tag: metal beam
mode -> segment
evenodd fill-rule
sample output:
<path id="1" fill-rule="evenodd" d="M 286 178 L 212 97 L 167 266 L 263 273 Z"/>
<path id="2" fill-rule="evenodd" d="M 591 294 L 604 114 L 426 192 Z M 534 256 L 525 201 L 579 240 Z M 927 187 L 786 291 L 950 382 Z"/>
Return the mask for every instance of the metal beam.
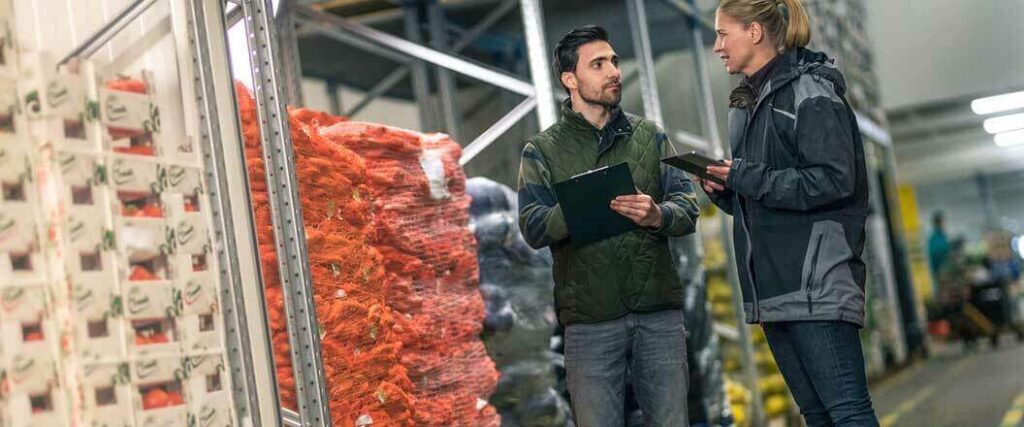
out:
<path id="1" fill-rule="evenodd" d="M 243 0 L 243 13 L 252 61 L 252 72 L 254 91 L 260 123 L 260 133 L 279 272 L 285 300 L 291 356 L 295 378 L 298 409 L 303 424 L 310 426 L 331 426 L 331 421 L 322 359 L 318 324 L 314 304 L 301 202 L 299 197 L 293 149 L 278 60 L 273 50 L 278 44 L 270 0 Z"/>
<path id="2" fill-rule="evenodd" d="M 458 107 L 457 98 L 457 87 L 453 76 L 450 71 L 444 68 L 438 68 L 436 72 L 438 87 L 444 119 L 444 129 L 453 140 L 461 142 L 461 111 Z M 449 41 L 447 31 L 447 23 L 442 6 L 435 0 L 427 5 L 428 23 L 432 47 L 442 52 L 449 50 Z"/>
<path id="3" fill-rule="evenodd" d="M 425 63 L 421 60 L 414 58 L 411 63 L 413 92 L 418 108 L 420 120 L 420 129 L 424 131 L 436 130 L 439 121 L 434 113 L 435 110 L 432 105 L 428 73 Z M 404 28 L 406 38 L 411 42 L 420 44 L 422 40 L 419 12 L 418 6 L 413 2 L 404 6 Z"/>
<path id="4" fill-rule="evenodd" d="M 537 105 L 535 99 L 531 97 L 524 100 L 480 135 L 471 143 L 464 148 L 463 153 L 459 161 L 460 165 L 464 166 L 529 113 Z"/>
<path id="5" fill-rule="evenodd" d="M 664 123 L 657 85 L 654 60 L 651 45 L 644 0 L 626 0 L 632 38 L 640 80 L 641 92 L 644 107 L 645 117 L 664 129 Z"/>
<path id="6" fill-rule="evenodd" d="M 361 25 L 346 19 L 325 13 L 304 5 L 297 5 L 295 9 L 298 17 L 306 24 L 334 30 L 329 34 L 346 33 L 371 43 L 382 46 L 406 56 L 422 60 L 430 63 L 525 96 L 534 96 L 534 85 L 506 73 L 457 57 L 447 54 L 378 30 Z"/>
<path id="7" fill-rule="evenodd" d="M 126 7 L 120 12 L 110 21 L 106 23 L 86 39 L 83 43 L 76 47 L 61 60 L 57 65 L 60 66 L 77 57 L 87 58 L 93 54 L 105 45 L 122 30 L 144 12 L 151 6 L 156 3 L 156 0 L 137 0 Z"/>
<path id="8" fill-rule="evenodd" d="M 302 90 L 302 70 L 295 25 L 291 11 L 292 7 L 296 4 L 296 0 L 280 0 L 274 20 L 277 27 L 278 46 L 284 87 L 287 95 L 286 103 L 290 105 L 305 105 Z"/>
<path id="9" fill-rule="evenodd" d="M 280 420 L 275 367 L 270 332 L 266 327 L 268 323 L 255 223 L 253 216 L 244 154 L 230 69 L 220 61 L 228 52 L 222 3 L 202 0 L 191 0 L 186 6 L 171 5 L 176 16 L 177 7 L 187 8 L 187 39 L 192 57 L 193 89 L 199 122 L 199 141 L 206 173 L 206 182 L 215 234 L 219 271 L 221 300 L 227 351 L 227 361 L 231 374 L 232 389 L 239 425 L 278 427 Z"/>
<path id="10" fill-rule="evenodd" d="M 487 30 L 491 28 L 513 9 L 519 1 L 516 0 L 505 0 L 500 5 L 463 34 L 461 38 L 451 46 L 451 51 L 456 54 L 460 53 Z M 411 69 L 407 66 L 401 66 L 384 77 L 380 82 L 370 89 L 358 103 L 345 112 L 345 116 L 351 117 L 356 115 L 376 98 L 388 92 L 409 75 Z"/>
<path id="11" fill-rule="evenodd" d="M 549 53 L 546 46 L 543 18 L 543 9 L 541 0 L 520 0 L 520 5 L 531 75 L 534 84 L 533 91 L 537 104 L 537 114 L 539 127 L 543 130 L 557 122 L 558 118 L 557 112 L 558 108 L 554 100 L 554 90 L 551 77 L 551 68 L 548 58 Z"/>

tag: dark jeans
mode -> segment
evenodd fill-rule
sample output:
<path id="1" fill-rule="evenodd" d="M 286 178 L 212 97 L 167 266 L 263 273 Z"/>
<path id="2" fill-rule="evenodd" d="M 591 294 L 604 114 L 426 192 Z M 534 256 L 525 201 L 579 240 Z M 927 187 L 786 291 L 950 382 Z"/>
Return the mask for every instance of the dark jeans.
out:
<path id="1" fill-rule="evenodd" d="M 639 406 L 644 415 L 646 427 L 687 427 L 687 387 L 688 379 L 683 314 L 681 310 L 667 310 L 645 314 L 630 314 L 615 320 L 590 324 L 573 324 L 565 327 L 565 362 L 568 386 L 577 427 L 625 426 L 624 404 L 627 370 L 630 376 Z"/>
<path id="2" fill-rule="evenodd" d="M 857 326 L 850 323 L 838 321 L 802 321 L 798 322 L 773 322 L 763 324 L 765 335 L 782 374 L 805 420 L 808 427 L 829 426 L 878 426 L 879 424 L 873 409 L 867 385 L 862 347 Z"/>

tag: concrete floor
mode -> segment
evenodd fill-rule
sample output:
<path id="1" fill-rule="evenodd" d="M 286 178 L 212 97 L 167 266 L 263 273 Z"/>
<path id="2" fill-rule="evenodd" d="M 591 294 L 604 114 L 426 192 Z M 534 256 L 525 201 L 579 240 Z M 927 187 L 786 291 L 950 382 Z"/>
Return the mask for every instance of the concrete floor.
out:
<path id="1" fill-rule="evenodd" d="M 872 386 L 871 390 L 876 411 L 884 427 L 1024 427 L 1024 344 L 1019 343 L 1014 336 L 1006 335 L 1000 341 L 1001 345 L 994 349 L 986 343 L 965 353 L 960 344 L 940 345 L 934 351 L 932 357 Z"/>

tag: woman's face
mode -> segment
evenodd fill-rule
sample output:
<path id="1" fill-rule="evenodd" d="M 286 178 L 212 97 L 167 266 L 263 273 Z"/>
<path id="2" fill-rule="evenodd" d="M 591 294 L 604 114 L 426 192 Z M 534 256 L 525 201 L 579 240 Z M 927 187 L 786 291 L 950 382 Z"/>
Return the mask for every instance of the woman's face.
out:
<path id="1" fill-rule="evenodd" d="M 754 54 L 755 38 L 752 32 L 753 26 L 748 26 L 737 20 L 719 11 L 716 13 L 715 28 L 717 36 L 715 41 L 714 50 L 724 62 L 724 66 L 729 74 L 742 73 L 749 65 Z"/>

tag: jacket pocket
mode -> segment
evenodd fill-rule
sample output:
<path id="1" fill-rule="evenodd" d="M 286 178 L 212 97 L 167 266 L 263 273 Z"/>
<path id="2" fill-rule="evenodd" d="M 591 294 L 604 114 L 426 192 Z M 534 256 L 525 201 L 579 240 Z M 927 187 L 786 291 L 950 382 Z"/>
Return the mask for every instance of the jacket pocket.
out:
<path id="1" fill-rule="evenodd" d="M 852 251 L 847 241 L 843 225 L 838 222 L 829 220 L 815 222 L 812 229 L 807 251 L 805 255 L 802 281 L 806 299 L 808 312 L 813 314 L 815 300 L 825 299 L 837 303 L 839 299 L 836 287 L 842 287 L 848 282 L 852 283 L 848 268 L 843 268 L 852 258 Z"/>
<path id="2" fill-rule="evenodd" d="M 821 247 L 821 243 L 824 237 L 824 233 L 818 233 L 815 235 L 811 235 L 814 240 L 808 250 L 808 254 L 814 254 L 811 256 L 809 272 L 804 280 L 805 284 L 805 291 L 808 310 L 809 313 L 813 313 L 813 305 L 812 292 L 816 275 Z"/>

